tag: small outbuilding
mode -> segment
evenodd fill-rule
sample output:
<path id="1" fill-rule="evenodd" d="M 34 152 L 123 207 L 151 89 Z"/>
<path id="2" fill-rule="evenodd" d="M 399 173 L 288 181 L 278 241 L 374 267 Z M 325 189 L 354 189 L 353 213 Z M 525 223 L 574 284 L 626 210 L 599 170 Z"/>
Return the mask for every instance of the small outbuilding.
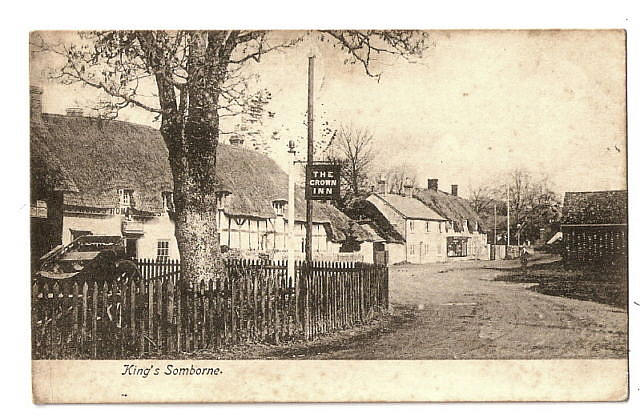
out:
<path id="1" fill-rule="evenodd" d="M 628 237 L 628 210 L 627 206 L 628 194 L 626 190 L 619 190 L 615 191 L 577 192 L 569 192 L 565 194 L 561 231 L 565 247 L 563 256 L 567 264 L 603 265 L 626 265 L 627 259 Z"/>

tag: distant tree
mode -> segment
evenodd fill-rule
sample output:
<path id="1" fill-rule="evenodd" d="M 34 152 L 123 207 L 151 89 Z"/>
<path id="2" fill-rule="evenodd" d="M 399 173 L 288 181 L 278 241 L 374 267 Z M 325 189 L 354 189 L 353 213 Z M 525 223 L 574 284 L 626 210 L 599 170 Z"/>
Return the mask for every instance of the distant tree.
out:
<path id="1" fill-rule="evenodd" d="M 249 62 L 258 62 L 266 54 L 296 45 L 305 37 L 314 37 L 320 42 L 328 43 L 346 53 L 345 64 L 359 64 L 369 76 L 379 78 L 381 74 L 376 64 L 381 55 L 394 55 L 409 59 L 421 55 L 427 47 L 428 34 L 418 31 L 350 30 L 334 30 L 288 33 L 264 31 L 232 30 L 228 31 L 106 31 L 80 32 L 78 42 L 58 43 L 47 42 L 37 31 L 31 38 L 32 50 L 58 54 L 64 61 L 60 68 L 55 68 L 52 76 L 65 84 L 78 83 L 95 88 L 110 98 L 109 107 L 116 114 L 121 109 L 132 106 L 152 112 L 160 121 L 160 132 L 168 149 L 170 165 L 174 180 L 175 232 L 182 263 L 182 277 L 187 280 L 210 279 L 223 270 L 216 223 L 216 192 L 219 184 L 216 174 L 217 147 L 221 133 L 221 118 L 228 114 L 238 114 L 250 111 L 251 104 L 247 94 L 246 67 Z"/>
<path id="2" fill-rule="evenodd" d="M 493 193 L 494 197 L 502 202 L 506 202 L 508 186 L 509 190 L 509 205 L 511 220 L 510 224 L 513 233 L 517 233 L 517 224 L 521 225 L 521 239 L 534 240 L 538 238 L 540 229 L 559 222 L 561 214 L 561 204 L 558 196 L 552 189 L 549 179 L 545 176 L 536 178 L 529 171 L 522 169 L 515 169 L 506 175 L 507 182 L 500 186 L 496 187 Z M 500 214 L 506 214 L 506 203 L 500 204 L 504 211 Z"/>
<path id="3" fill-rule="evenodd" d="M 371 168 L 375 155 L 373 144 L 374 137 L 372 133 L 365 128 L 358 128 L 351 124 L 342 124 L 338 130 L 327 151 L 327 159 L 334 161 L 341 166 L 342 186 L 342 200 L 344 200 L 346 205 L 354 199 L 362 196 L 366 192 Z"/>
<path id="4" fill-rule="evenodd" d="M 493 207 L 495 202 L 494 193 L 495 190 L 489 185 L 479 185 L 481 186 L 470 187 L 469 189 L 470 191 L 469 198 L 472 207 L 476 213 L 488 213 L 488 211 L 493 212 Z"/>
<path id="5" fill-rule="evenodd" d="M 386 180 L 388 191 L 392 193 L 401 193 L 405 184 L 415 185 L 417 180 L 417 171 L 415 167 L 404 162 L 401 163 L 387 167 L 379 168 L 376 176 L 378 180 L 382 179 Z"/>

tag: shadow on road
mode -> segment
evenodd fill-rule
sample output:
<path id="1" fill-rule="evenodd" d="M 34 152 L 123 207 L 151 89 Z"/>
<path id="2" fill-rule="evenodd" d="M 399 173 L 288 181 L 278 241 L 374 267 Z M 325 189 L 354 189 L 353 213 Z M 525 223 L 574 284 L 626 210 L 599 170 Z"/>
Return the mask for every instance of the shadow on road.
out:
<path id="1" fill-rule="evenodd" d="M 496 280 L 515 283 L 532 283 L 529 289 L 543 294 L 596 302 L 613 306 L 626 310 L 628 301 L 627 274 L 625 268 L 565 269 L 561 261 L 556 261 L 531 266 L 525 270 L 518 268 L 504 269 L 507 273 L 496 276 Z"/>

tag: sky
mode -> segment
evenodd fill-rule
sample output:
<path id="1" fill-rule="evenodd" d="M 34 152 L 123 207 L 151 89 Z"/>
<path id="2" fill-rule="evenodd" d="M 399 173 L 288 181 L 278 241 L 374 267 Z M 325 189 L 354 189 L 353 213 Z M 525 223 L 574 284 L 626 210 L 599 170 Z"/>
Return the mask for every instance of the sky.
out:
<path id="1" fill-rule="evenodd" d="M 268 55 L 246 70 L 260 75 L 259 87 L 268 89 L 273 97 L 268 109 L 276 115 L 264 123 L 265 134 L 278 129 L 285 140 L 272 144 L 275 159 L 286 167 L 286 143 L 289 137 L 304 136 L 306 129 L 302 123 L 307 101 L 307 56 L 315 54 L 315 94 L 316 118 L 337 126 L 348 123 L 374 133 L 378 165 L 382 167 L 405 163 L 414 167 L 418 175 L 417 185 L 426 186 L 427 178 L 438 178 L 441 189 L 448 190 L 451 184 L 459 184 L 461 195 L 466 196 L 472 186 L 499 184 L 506 172 L 516 168 L 525 169 L 539 176 L 546 175 L 557 192 L 626 189 L 625 40 L 623 31 L 430 31 L 430 47 L 419 61 L 408 62 L 395 58 L 378 60 L 375 67 L 383 72 L 380 81 L 366 76 L 361 66 L 344 64 L 345 54 L 326 45 L 308 39 L 296 47 Z M 64 108 L 92 101 L 95 94 L 91 89 L 57 85 L 41 75 L 46 64 L 41 57 L 32 55 L 32 82 L 44 86 L 44 111 L 64 114 Z M 123 120 L 153 125 L 152 116 L 140 109 L 121 114 Z"/>

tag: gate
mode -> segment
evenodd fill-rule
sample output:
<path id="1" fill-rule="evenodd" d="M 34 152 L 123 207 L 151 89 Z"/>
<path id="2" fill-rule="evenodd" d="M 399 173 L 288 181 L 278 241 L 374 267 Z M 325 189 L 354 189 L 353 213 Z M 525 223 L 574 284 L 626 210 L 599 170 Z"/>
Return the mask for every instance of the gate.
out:
<path id="1" fill-rule="evenodd" d="M 377 265 L 388 265 L 388 262 L 389 254 L 387 250 L 384 250 L 380 251 L 375 251 L 373 252 L 373 256 L 374 264 Z"/>

